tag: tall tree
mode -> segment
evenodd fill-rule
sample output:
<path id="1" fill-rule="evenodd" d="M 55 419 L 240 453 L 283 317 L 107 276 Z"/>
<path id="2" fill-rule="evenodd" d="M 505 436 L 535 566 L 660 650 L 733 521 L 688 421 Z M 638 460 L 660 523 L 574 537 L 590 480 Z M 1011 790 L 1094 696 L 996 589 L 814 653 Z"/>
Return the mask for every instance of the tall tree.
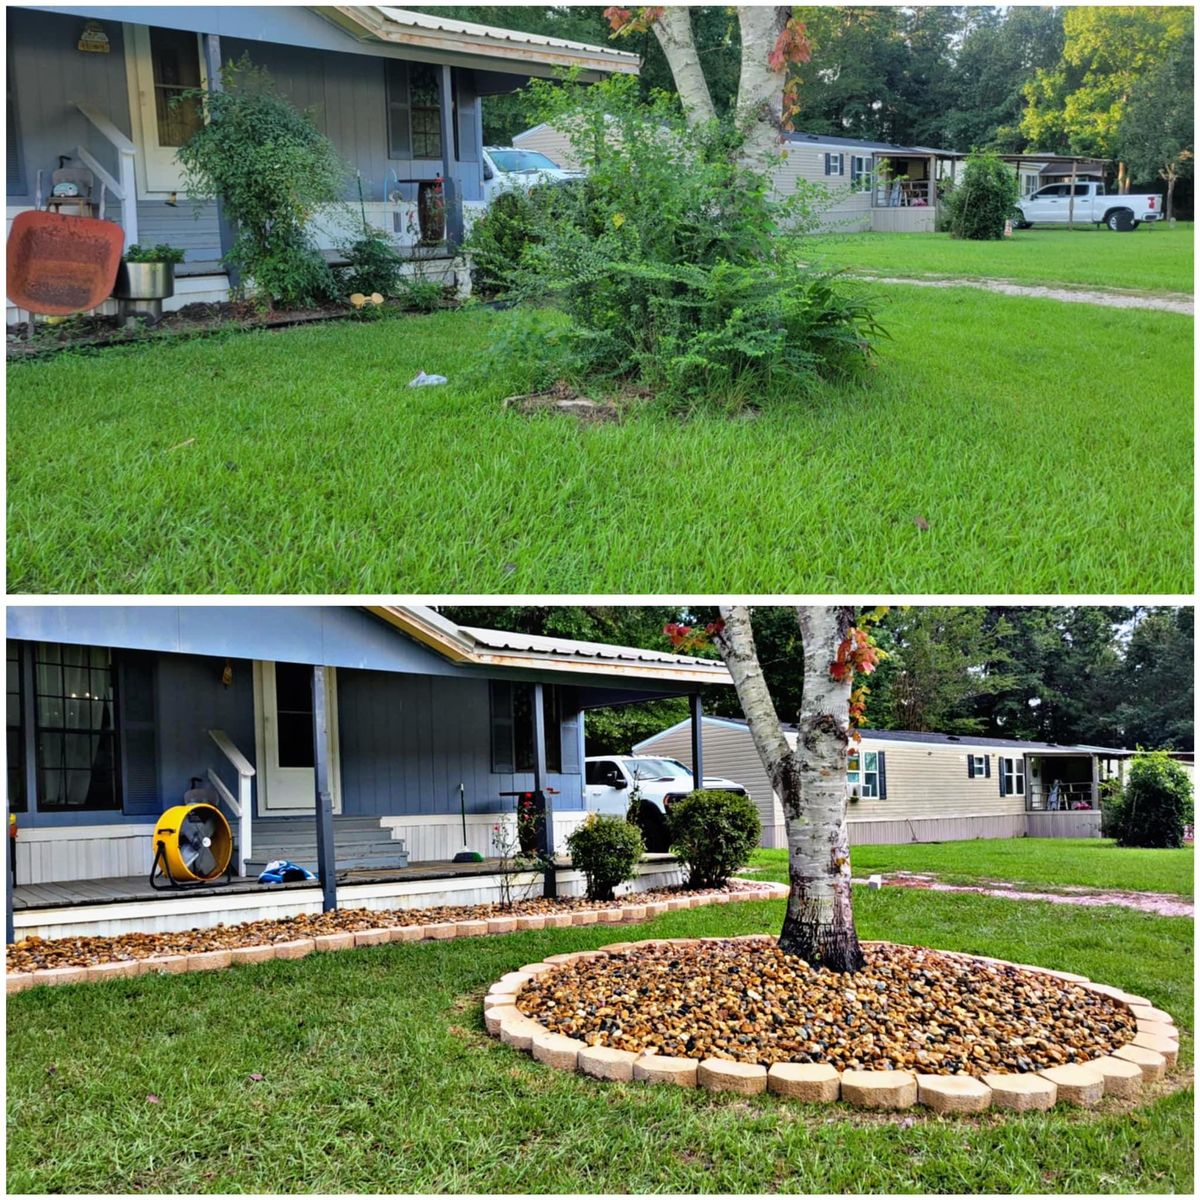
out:
<path id="1" fill-rule="evenodd" d="M 787 739 L 758 659 L 750 609 L 740 606 L 723 606 L 716 643 L 731 674 L 758 753 L 784 809 L 788 839 L 790 892 L 780 940 L 780 949 L 837 972 L 853 972 L 865 964 L 853 921 L 849 843 L 845 817 L 848 800 L 845 778 L 856 641 L 855 609 L 845 606 L 797 606 L 795 616 L 803 646 L 803 694 L 795 747 Z"/>
<path id="2" fill-rule="evenodd" d="M 1195 671 L 1194 660 L 1194 608 L 1139 608 L 1110 695 L 1117 699 L 1115 717 L 1123 745 L 1182 750 L 1194 750 Z"/>
<path id="3" fill-rule="evenodd" d="M 1036 149 L 1116 158 L 1121 150 L 1119 130 L 1139 79 L 1167 60 L 1193 27 L 1192 9 L 1183 7 L 1080 7 L 1069 8 L 1064 17 L 1064 47 L 1060 61 L 1052 68 L 1039 71 L 1026 87 L 1027 106 L 1021 124 Z M 1128 192 L 1130 180 L 1127 162 L 1117 157 L 1118 190 Z"/>
<path id="4" fill-rule="evenodd" d="M 1158 178 L 1167 183 L 1165 214 L 1168 220 L 1174 216 L 1174 195 L 1178 178 L 1192 176 L 1194 165 L 1194 35 L 1190 29 L 1179 41 L 1165 60 L 1135 82 L 1117 133 L 1118 152 L 1128 164 L 1132 178 L 1143 180 Z"/>

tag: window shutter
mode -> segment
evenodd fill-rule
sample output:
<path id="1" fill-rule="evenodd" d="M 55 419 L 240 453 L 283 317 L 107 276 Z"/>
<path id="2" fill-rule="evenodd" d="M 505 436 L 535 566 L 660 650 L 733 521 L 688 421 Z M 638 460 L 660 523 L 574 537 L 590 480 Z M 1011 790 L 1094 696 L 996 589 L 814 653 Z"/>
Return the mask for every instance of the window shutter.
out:
<path id="1" fill-rule="evenodd" d="M 967 757 L 967 772 L 968 778 L 975 778 L 974 763 L 974 756 L 968 752 Z"/>
<path id="2" fill-rule="evenodd" d="M 387 116 L 388 157 L 394 159 L 411 159 L 412 150 L 408 65 L 403 60 L 385 60 L 385 84 Z"/>
<path id="3" fill-rule="evenodd" d="M 827 151 L 824 155 L 824 172 L 826 176 L 832 175 L 831 166 L 831 155 Z"/>
<path id="4" fill-rule="evenodd" d="M 845 155 L 840 152 L 837 156 L 837 164 L 838 168 L 837 172 L 838 176 L 844 176 Z"/>
<path id="5" fill-rule="evenodd" d="M 1007 795 L 1006 786 L 1006 779 L 1007 773 L 1005 768 L 1007 764 L 1012 764 L 1012 776 L 1015 789 L 1015 764 L 1013 759 L 998 759 L 999 771 L 998 770 L 999 779 L 999 794 L 1003 796 Z"/>
<path id="6" fill-rule="evenodd" d="M 129 815 L 158 816 L 165 808 L 159 789 L 157 770 L 156 693 L 156 662 L 154 654 L 124 650 L 117 659 L 118 715 L 123 792 L 123 811 Z"/>
<path id="7" fill-rule="evenodd" d="M 879 799 L 886 799 L 887 795 L 886 774 L 886 753 L 880 750 L 877 755 L 878 787 Z"/>
<path id="8" fill-rule="evenodd" d="M 984 757 L 985 768 L 984 773 L 985 778 L 991 778 L 991 773 L 990 768 L 991 758 L 990 753 L 982 757 Z"/>
<path id="9" fill-rule="evenodd" d="M 514 774 L 514 765 L 512 684 L 494 681 L 490 685 L 491 715 L 491 744 L 492 772 L 499 774 Z"/>

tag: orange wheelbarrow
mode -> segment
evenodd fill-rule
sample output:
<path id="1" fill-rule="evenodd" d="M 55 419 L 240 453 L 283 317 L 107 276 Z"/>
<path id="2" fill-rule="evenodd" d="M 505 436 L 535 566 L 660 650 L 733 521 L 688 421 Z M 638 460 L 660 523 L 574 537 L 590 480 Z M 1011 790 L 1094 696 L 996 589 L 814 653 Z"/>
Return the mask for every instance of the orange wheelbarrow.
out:
<path id="1" fill-rule="evenodd" d="M 7 297 L 17 308 L 44 315 L 65 316 L 96 308 L 112 293 L 124 246 L 124 231 L 114 222 L 84 217 L 72 217 L 41 211 L 25 211 L 14 218 L 7 244 Z"/>

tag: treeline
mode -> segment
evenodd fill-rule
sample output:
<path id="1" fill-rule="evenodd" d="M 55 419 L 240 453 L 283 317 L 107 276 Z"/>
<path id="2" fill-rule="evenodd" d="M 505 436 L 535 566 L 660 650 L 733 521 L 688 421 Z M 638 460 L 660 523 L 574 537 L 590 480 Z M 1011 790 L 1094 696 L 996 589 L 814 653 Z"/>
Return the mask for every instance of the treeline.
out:
<path id="1" fill-rule="evenodd" d="M 1194 611 L 1190 607 L 1078 606 L 915 606 L 887 610 L 874 632 L 887 657 L 868 682 L 867 721 L 871 727 L 993 736 L 1065 743 L 1189 750 L 1194 748 Z M 687 613 L 671 607 L 449 607 L 442 611 L 460 623 L 670 651 L 662 626 L 671 621 L 706 622 L 716 618 L 715 609 L 699 608 Z M 794 722 L 800 710 L 802 683 L 801 648 L 793 610 L 777 607 L 756 610 L 755 628 L 760 660 L 783 720 Z M 589 753 L 627 752 L 633 743 L 686 716 L 686 702 L 673 700 L 588 713 L 587 728 Z M 706 712 L 737 717 L 741 712 L 733 688 L 712 688 L 705 697 Z"/>

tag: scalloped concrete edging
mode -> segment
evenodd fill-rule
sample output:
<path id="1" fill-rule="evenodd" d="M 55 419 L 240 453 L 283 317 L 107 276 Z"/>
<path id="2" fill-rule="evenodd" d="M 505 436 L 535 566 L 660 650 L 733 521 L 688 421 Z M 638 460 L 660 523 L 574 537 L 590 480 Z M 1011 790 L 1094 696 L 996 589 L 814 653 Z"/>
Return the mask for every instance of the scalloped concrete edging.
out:
<path id="1" fill-rule="evenodd" d="M 32 972 L 9 972 L 6 976 L 6 993 L 10 995 L 39 986 L 81 983 L 149 974 L 171 974 L 220 969 L 245 963 L 256 963 L 274 959 L 298 959 L 314 951 L 331 952 L 395 942 L 423 940 L 446 940 L 605 923 L 640 924 L 671 911 L 739 901 L 787 898 L 788 886 L 766 881 L 753 881 L 754 891 L 687 895 L 664 901 L 623 902 L 619 908 L 573 910 L 566 912 L 389 927 L 321 935 L 289 941 L 237 947 L 229 949 L 121 960 L 91 965 L 39 969 Z M 561 956 L 553 956 L 545 969 Z"/>
<path id="2" fill-rule="evenodd" d="M 545 971 L 577 960 L 623 954 L 642 946 L 734 940 L 664 938 L 611 944 L 598 949 L 558 954 L 508 973 L 491 988 L 483 1001 L 486 1032 L 552 1068 L 580 1073 L 607 1081 L 661 1083 L 748 1095 L 770 1092 L 778 1097 L 812 1103 L 847 1102 L 853 1107 L 875 1110 L 905 1109 L 919 1103 L 940 1115 L 981 1113 L 991 1108 L 1015 1112 L 1047 1110 L 1060 1103 L 1093 1108 L 1105 1095 L 1127 1099 L 1136 1098 L 1144 1084 L 1158 1080 L 1177 1062 L 1178 1034 L 1173 1018 L 1141 998 L 1072 973 L 987 957 L 950 952 L 986 964 L 1016 967 L 1049 975 L 1100 993 L 1129 1009 L 1139 1031 L 1132 1040 L 1110 1053 L 1088 1061 L 1022 1073 L 931 1075 L 904 1070 L 838 1070 L 830 1064 L 777 1063 L 770 1067 L 717 1058 L 698 1060 L 632 1052 L 588 1043 L 553 1032 L 518 1009 L 515 1002 L 523 986 Z M 893 943 L 870 941 L 863 945 L 888 945 Z"/>

